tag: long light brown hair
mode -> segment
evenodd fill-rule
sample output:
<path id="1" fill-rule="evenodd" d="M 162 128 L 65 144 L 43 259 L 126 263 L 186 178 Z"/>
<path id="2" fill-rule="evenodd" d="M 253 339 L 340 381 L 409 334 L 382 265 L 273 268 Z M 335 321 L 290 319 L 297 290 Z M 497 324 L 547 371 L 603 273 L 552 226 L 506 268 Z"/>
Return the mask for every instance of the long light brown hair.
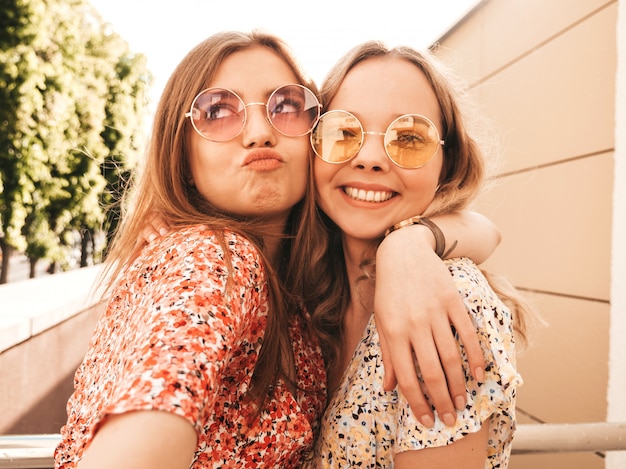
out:
<path id="1" fill-rule="evenodd" d="M 291 317 L 299 310 L 309 263 L 302 264 L 312 231 L 308 228 L 314 221 L 315 211 L 311 170 L 309 163 L 308 186 L 304 197 L 291 212 L 282 246 L 282 262 L 276 273 L 263 252 L 263 235 L 267 233 L 263 221 L 250 216 L 245 219 L 219 210 L 200 195 L 191 182 L 191 172 L 186 142 L 191 124 L 184 114 L 190 109 L 193 98 L 212 81 L 223 61 L 233 53 L 256 46 L 266 47 L 281 57 L 292 70 L 300 83 L 317 93 L 317 87 L 301 68 L 287 45 L 277 37 L 258 31 L 248 33 L 228 31 L 216 34 L 201 42 L 186 55 L 174 71 L 164 89 L 155 114 L 144 167 L 128 199 L 128 205 L 106 261 L 102 282 L 105 294 L 111 291 L 120 275 L 139 253 L 136 243 L 146 225 L 156 212 L 172 229 L 202 223 L 214 231 L 226 254 L 228 253 L 223 230 L 228 229 L 244 236 L 255 244 L 261 254 L 269 279 L 270 305 L 262 348 L 254 371 L 252 393 L 261 408 L 268 393 L 280 378 L 290 381 L 289 364 L 293 363 L 288 327 Z"/>
<path id="2" fill-rule="evenodd" d="M 388 48 L 383 42 L 369 41 L 353 48 L 329 71 L 320 90 L 325 111 L 339 90 L 347 74 L 359 63 L 372 58 L 390 57 L 405 60 L 413 64 L 424 73 L 438 100 L 443 125 L 442 137 L 445 141 L 443 164 L 439 179 L 439 186 L 432 202 L 422 215 L 431 217 L 464 209 L 476 198 L 482 187 L 486 171 L 482 147 L 466 126 L 467 118 L 464 114 L 465 95 L 462 83 L 453 75 L 429 52 L 420 52 L 408 47 Z M 340 229 L 324 214 L 320 212 L 321 224 L 327 227 L 328 241 L 324 247 L 318 247 L 316 261 L 324 274 L 317 277 L 313 283 L 317 288 L 310 290 L 309 307 L 312 312 L 314 326 L 320 338 L 327 360 L 327 366 L 332 367 L 338 357 L 342 334 L 343 313 L 348 305 L 350 288 L 344 260 Z M 525 342 L 526 334 L 525 317 L 530 308 L 512 286 L 502 278 L 489 274 L 488 278 L 492 287 L 511 309 L 514 316 L 514 327 L 520 338 Z M 372 260 L 364 262 L 364 278 L 371 277 L 366 271 L 371 268 Z"/>

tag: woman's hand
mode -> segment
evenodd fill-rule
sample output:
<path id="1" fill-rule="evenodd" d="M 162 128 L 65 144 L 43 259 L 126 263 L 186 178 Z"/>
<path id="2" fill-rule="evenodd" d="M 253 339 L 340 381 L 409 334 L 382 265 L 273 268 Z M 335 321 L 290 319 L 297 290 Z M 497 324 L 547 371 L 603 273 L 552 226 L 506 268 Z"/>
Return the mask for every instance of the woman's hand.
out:
<path id="1" fill-rule="evenodd" d="M 155 240 L 159 236 L 165 235 L 170 229 L 158 212 L 151 212 L 151 216 L 137 237 L 133 250 L 133 256 L 137 256 L 145 246 Z"/>
<path id="2" fill-rule="evenodd" d="M 447 424 L 452 424 L 456 419 L 455 408 L 462 409 L 465 404 L 466 386 L 463 365 L 457 340 L 451 326 L 455 329 L 465 349 L 473 376 L 479 381 L 483 379 L 484 360 L 473 323 L 446 267 L 433 250 L 434 237 L 425 226 L 417 225 L 398 230 L 389 235 L 379 247 L 376 258 L 376 276 L 375 309 L 376 322 L 380 337 L 385 371 L 384 385 L 387 390 L 393 389 L 396 383 L 410 404 L 415 416 L 425 425 L 430 427 L 433 423 L 433 414 L 418 380 L 414 360 L 418 363 L 425 387 L 441 419 Z"/>
<path id="3" fill-rule="evenodd" d="M 144 228 L 139 235 L 137 241 L 137 245 L 142 246 L 149 243 L 153 241 L 156 237 L 166 235 L 170 228 L 158 212 L 152 212 L 150 218 Z"/>

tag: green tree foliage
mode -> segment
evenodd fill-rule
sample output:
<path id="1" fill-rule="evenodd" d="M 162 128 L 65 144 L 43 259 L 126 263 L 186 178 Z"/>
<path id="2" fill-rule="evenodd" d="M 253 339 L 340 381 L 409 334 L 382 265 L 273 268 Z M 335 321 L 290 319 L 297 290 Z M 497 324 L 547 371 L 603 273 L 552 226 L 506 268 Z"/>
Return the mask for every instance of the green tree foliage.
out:
<path id="1" fill-rule="evenodd" d="M 105 108 L 106 115 L 105 126 L 102 137 L 108 151 L 107 155 L 101 167 L 102 172 L 108 184 L 102 198 L 103 205 L 107 208 L 105 224 L 106 247 L 117 227 L 121 210 L 122 196 L 138 163 L 138 156 L 145 143 L 144 110 L 148 102 L 147 90 L 152 78 L 148 71 L 146 57 L 142 54 L 134 54 L 129 51 L 127 44 L 116 35 L 105 36 L 106 42 L 102 44 L 103 50 L 108 52 L 115 51 L 112 56 L 116 58 L 115 71 L 109 83 L 107 104 Z"/>
<path id="2" fill-rule="evenodd" d="M 29 146 L 33 132 L 29 129 L 28 100 L 25 96 L 37 83 L 36 56 L 33 48 L 26 45 L 35 42 L 37 35 L 36 20 L 42 16 L 43 2 L 17 0 L 3 1 L 0 7 L 0 178 L 1 191 L 0 196 L 0 219 L 2 230 L 2 271 L 0 282 L 4 283 L 12 249 L 24 250 L 26 246 L 26 240 L 22 233 L 27 215 L 26 208 L 30 203 L 34 185 L 28 176 L 30 163 L 24 159 L 23 150 Z"/>
<path id="3" fill-rule="evenodd" d="M 128 179 L 142 145 L 143 122 L 146 112 L 145 91 L 150 79 L 144 56 L 132 54 L 125 42 L 106 25 L 85 0 L 4 0 L 0 6 L 0 189 L 0 241 L 3 262 L 0 283 L 6 282 L 10 252 L 16 250 L 26 253 L 31 261 L 31 277 L 38 259 L 48 259 L 54 265 L 65 267 L 70 251 L 78 246 L 82 248 L 81 265 L 87 265 L 87 248 L 95 255 L 97 250 L 94 240 L 101 231 L 105 218 L 104 205 L 112 203 L 111 191 L 121 185 L 120 178 Z M 114 171 L 108 170 L 115 161 Z"/>

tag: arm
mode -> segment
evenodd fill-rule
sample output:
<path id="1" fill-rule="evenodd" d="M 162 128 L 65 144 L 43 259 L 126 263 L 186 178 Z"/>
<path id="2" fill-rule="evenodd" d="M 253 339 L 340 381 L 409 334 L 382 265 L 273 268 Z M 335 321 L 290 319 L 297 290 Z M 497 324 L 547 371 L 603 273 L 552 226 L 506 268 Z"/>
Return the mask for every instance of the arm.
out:
<path id="1" fill-rule="evenodd" d="M 480 213 L 469 211 L 465 211 L 458 213 L 437 216 L 432 218 L 445 234 L 446 240 L 446 251 L 456 242 L 454 248 L 448 253 L 447 258 L 462 257 L 467 257 L 473 260 L 477 265 L 482 263 L 487 260 L 499 244 L 501 240 L 501 235 L 497 227 L 486 217 Z"/>
<path id="2" fill-rule="evenodd" d="M 119 333 L 112 333 L 118 345 L 109 350 L 110 340 L 99 340 L 95 355 L 100 357 L 98 367 L 91 370 L 95 380 L 104 384 L 94 387 L 95 399 L 87 397 L 77 402 L 78 414 L 94 402 L 101 407 L 88 409 L 89 416 L 85 420 L 99 430 L 87 447 L 80 469 L 116 468 L 188 468 L 196 448 L 196 435 L 211 416 L 217 394 L 212 391 L 219 386 L 223 372 L 242 329 L 249 323 L 257 310 L 253 305 L 264 277 L 256 273 L 252 246 L 242 253 L 238 272 L 233 281 L 234 302 L 225 294 L 228 270 L 215 252 L 218 245 L 210 231 L 190 228 L 161 241 L 159 245 L 146 253 L 145 264 L 151 268 L 131 267 L 128 273 L 128 294 L 132 299 L 130 306 L 122 300 L 119 304 L 109 303 L 117 314 L 106 315 L 107 320 L 124 323 Z M 107 370 L 117 370 L 117 379 L 109 379 Z M 118 371 L 116 364 L 122 362 L 124 367 Z M 107 387 L 106 382 L 116 383 Z"/>
<path id="3" fill-rule="evenodd" d="M 394 459 L 394 469 L 409 469 L 417 467 L 427 467 L 439 469 L 456 469 L 461 467 L 465 469 L 484 469 L 487 456 L 488 441 L 489 435 L 489 421 L 486 421 L 478 432 L 470 434 L 451 444 L 444 446 L 427 448 L 419 450 L 402 452 L 397 454 Z"/>
<path id="4" fill-rule="evenodd" d="M 483 377 L 484 359 L 470 318 L 446 267 L 434 252 L 435 238 L 429 229 L 422 225 L 414 225 L 392 232 L 381 244 L 376 255 L 377 275 L 375 301 L 375 312 L 385 367 L 385 389 L 393 389 L 396 380 L 416 416 L 426 426 L 432 426 L 433 414 L 419 386 L 412 355 L 416 357 L 429 395 L 438 413 L 447 424 L 453 423 L 456 418 L 455 408 L 462 408 L 465 404 L 465 381 L 458 347 L 450 326 L 454 326 L 467 352 L 470 366 L 478 381 Z M 465 212 L 431 218 L 445 234 L 448 246 L 457 240 L 451 256 L 474 256 L 476 262 L 484 261 L 500 242 L 499 232 L 487 218 L 474 212 Z"/>
<path id="5" fill-rule="evenodd" d="M 108 417 L 94 438 L 77 467 L 81 469 L 102 469 L 114 467 L 120 469 L 186 469 L 190 467 L 196 445 L 196 435 L 193 426 L 182 417 L 167 412 L 155 411 L 136 411 Z"/>

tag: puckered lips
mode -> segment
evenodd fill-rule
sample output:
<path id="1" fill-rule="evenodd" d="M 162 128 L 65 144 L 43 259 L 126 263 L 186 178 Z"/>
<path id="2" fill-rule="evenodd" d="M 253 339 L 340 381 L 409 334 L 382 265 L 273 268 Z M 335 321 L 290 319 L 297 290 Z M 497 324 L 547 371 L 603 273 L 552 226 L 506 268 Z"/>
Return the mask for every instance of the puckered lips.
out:
<path id="1" fill-rule="evenodd" d="M 279 168 L 284 164 L 284 160 L 279 153 L 271 149 L 257 149 L 249 152 L 244 161 L 243 166 L 249 169 L 260 171 L 270 171 Z"/>

